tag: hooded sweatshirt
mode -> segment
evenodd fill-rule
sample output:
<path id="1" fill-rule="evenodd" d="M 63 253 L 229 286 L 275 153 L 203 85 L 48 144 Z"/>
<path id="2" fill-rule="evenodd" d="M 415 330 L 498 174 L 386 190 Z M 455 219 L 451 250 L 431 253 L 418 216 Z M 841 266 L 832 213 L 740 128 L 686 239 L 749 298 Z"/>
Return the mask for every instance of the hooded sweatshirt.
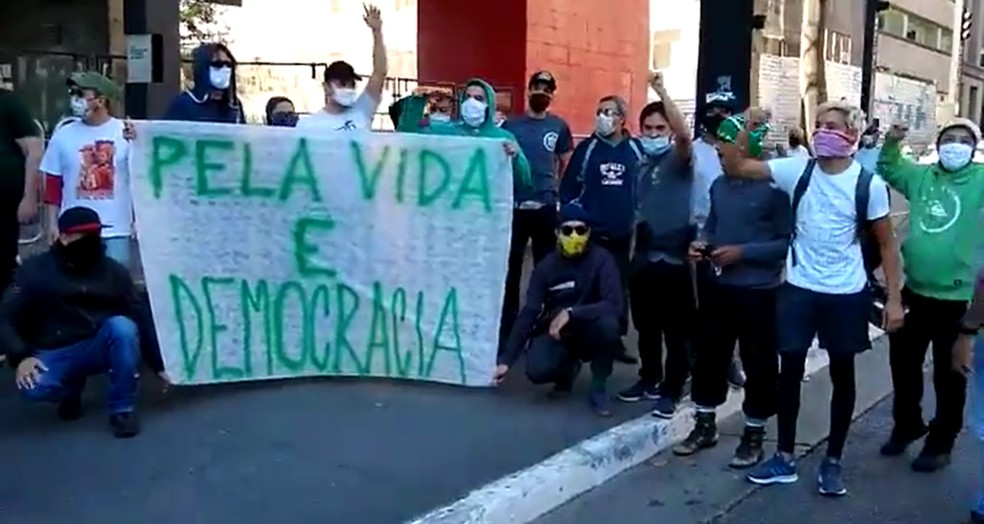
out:
<path id="1" fill-rule="evenodd" d="M 220 100 L 211 98 L 210 93 L 214 90 L 210 82 L 210 70 L 213 54 L 216 49 L 224 50 L 233 62 L 236 62 L 230 51 L 223 44 L 203 44 L 194 50 L 192 54 L 194 84 L 192 88 L 181 93 L 172 102 L 163 118 L 164 120 L 224 123 L 245 123 L 245 117 L 236 93 L 236 81 L 234 69 L 229 87 L 223 91 L 224 95 Z"/>
<path id="2" fill-rule="evenodd" d="M 509 140 L 514 145 L 516 153 L 512 161 L 514 188 L 522 187 L 527 188 L 532 187 L 530 165 L 513 134 L 499 127 L 495 124 L 496 106 L 496 96 L 492 86 L 483 80 L 476 78 L 468 81 L 465 86 L 478 85 L 484 90 L 487 104 L 486 117 L 480 126 L 472 127 L 459 120 L 446 123 L 431 122 L 424 118 L 424 110 L 427 104 L 426 98 L 422 96 L 414 96 L 400 103 L 398 132 L 453 136 L 466 136 Z M 465 99 L 465 93 L 463 89 L 459 101 L 459 114 L 461 104 Z"/>
<path id="3" fill-rule="evenodd" d="M 593 235 L 614 239 L 624 239 L 632 236 L 635 220 L 637 181 L 640 162 L 643 158 L 642 149 L 637 139 L 631 137 L 626 130 L 622 139 L 615 141 L 595 134 L 577 144 L 560 183 L 559 194 L 562 205 L 577 200 L 594 219 Z"/>
<path id="4" fill-rule="evenodd" d="M 930 165 L 918 165 L 902 156 L 899 143 L 888 141 L 882 147 L 878 161 L 878 173 L 893 188 L 904 196 L 909 203 L 909 233 L 902 246 L 907 288 L 922 296 L 944 300 L 969 301 L 973 293 L 976 263 L 974 259 L 977 244 L 984 242 L 984 221 L 981 214 L 984 203 L 984 165 L 972 162 L 955 172 L 947 172 L 938 163 Z"/>

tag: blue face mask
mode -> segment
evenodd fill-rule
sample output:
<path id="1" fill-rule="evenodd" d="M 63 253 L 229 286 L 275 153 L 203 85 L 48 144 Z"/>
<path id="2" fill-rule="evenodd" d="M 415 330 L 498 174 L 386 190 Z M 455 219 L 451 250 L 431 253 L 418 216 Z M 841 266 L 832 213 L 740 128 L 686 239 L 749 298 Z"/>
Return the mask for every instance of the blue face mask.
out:
<path id="1" fill-rule="evenodd" d="M 648 156 L 658 156 L 666 152 L 670 148 L 671 144 L 670 138 L 665 136 L 655 137 L 644 136 L 640 138 L 643 150 Z"/>
<path id="2" fill-rule="evenodd" d="M 276 112 L 271 115 L 269 125 L 280 127 L 295 127 L 299 118 L 296 112 L 282 111 L 280 112 Z"/>

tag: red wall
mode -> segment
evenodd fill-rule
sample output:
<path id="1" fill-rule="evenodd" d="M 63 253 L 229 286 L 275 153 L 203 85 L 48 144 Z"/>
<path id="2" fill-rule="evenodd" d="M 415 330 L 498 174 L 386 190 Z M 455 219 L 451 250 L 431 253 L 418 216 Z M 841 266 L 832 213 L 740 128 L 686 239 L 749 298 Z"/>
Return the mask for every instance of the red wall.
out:
<path id="1" fill-rule="evenodd" d="M 647 78 L 649 70 L 649 0 L 529 0 L 527 5 L 526 54 L 527 74 L 543 69 L 551 71 L 557 79 L 558 91 L 552 109 L 569 122 L 575 134 L 588 134 L 593 130 L 594 112 L 599 98 L 611 94 L 622 95 L 630 105 L 629 125 L 635 129 L 639 111 L 647 102 Z"/>
<path id="2" fill-rule="evenodd" d="M 649 0 L 498 0 L 492 3 L 478 3 L 459 0 L 418 0 L 418 75 L 421 81 L 461 83 L 473 76 L 483 77 L 499 89 L 512 88 L 514 112 L 523 110 L 526 82 L 532 73 L 545 69 L 551 71 L 558 80 L 558 92 L 552 109 L 569 121 L 575 134 L 588 134 L 593 130 L 594 112 L 599 98 L 611 94 L 622 95 L 630 104 L 629 125 L 635 129 L 638 113 L 647 100 L 647 81 L 649 57 Z"/>
<path id="3" fill-rule="evenodd" d="M 417 36 L 418 78 L 426 82 L 452 82 L 459 84 L 475 76 L 485 79 L 499 90 L 512 89 L 514 110 L 522 110 L 526 82 L 527 0 L 497 0 L 493 2 L 471 2 L 459 0 L 418 0 L 418 31 Z M 543 0 L 528 0 L 533 3 Z"/>

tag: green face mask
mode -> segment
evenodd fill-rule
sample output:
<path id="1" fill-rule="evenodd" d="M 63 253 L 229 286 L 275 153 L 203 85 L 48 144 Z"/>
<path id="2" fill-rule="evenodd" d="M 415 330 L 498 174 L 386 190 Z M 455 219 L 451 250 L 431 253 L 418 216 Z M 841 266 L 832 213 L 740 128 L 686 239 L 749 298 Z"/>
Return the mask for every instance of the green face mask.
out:
<path id="1" fill-rule="evenodd" d="M 732 143 L 736 142 L 741 132 L 745 130 L 746 122 L 744 116 L 732 116 L 722 121 L 717 131 L 717 137 L 724 142 Z M 763 124 L 748 132 L 748 140 L 747 151 L 750 156 L 757 158 L 761 156 L 763 151 L 763 144 L 770 129 L 769 124 Z"/>

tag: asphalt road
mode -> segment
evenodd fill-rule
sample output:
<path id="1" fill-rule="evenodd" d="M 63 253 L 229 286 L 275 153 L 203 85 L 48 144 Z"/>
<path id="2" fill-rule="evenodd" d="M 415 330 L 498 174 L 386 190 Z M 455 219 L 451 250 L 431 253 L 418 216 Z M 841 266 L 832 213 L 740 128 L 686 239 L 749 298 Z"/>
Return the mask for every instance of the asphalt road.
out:
<path id="1" fill-rule="evenodd" d="M 823 455 L 830 384 L 823 373 L 804 387 L 799 436 L 801 457 L 799 461 L 800 481 L 794 485 L 759 488 L 746 482 L 742 474 L 731 471 L 725 465 L 740 435 L 741 421 L 737 416 L 721 424 L 721 444 L 692 458 L 678 458 L 665 453 L 538 520 L 535 524 L 595 524 L 606 521 L 621 524 L 650 524 L 657 522 L 679 524 L 827 524 L 835 522 L 918 524 L 958 524 L 968 516 L 977 484 L 982 483 L 979 446 L 970 430 L 961 435 L 951 467 L 935 474 L 912 473 L 908 462 L 918 451 L 920 445 L 913 445 L 907 458 L 883 458 L 877 451 L 891 430 L 891 399 L 884 396 L 891 386 L 883 348 L 880 354 L 867 354 L 858 374 L 859 394 L 857 416 L 848 439 L 844 464 L 849 494 L 841 499 L 828 499 L 817 495 L 816 472 Z M 933 407 L 932 386 L 927 384 L 926 414 Z M 768 436 L 776 435 L 773 426 Z"/>

